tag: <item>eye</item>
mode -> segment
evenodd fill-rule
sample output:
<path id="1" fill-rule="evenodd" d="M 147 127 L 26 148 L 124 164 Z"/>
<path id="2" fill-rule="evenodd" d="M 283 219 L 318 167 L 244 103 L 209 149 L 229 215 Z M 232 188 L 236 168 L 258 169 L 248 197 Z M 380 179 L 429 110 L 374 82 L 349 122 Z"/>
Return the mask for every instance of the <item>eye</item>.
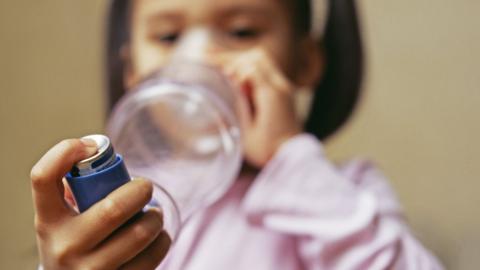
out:
<path id="1" fill-rule="evenodd" d="M 259 32 L 257 29 L 250 27 L 244 27 L 240 28 L 234 28 L 230 30 L 229 31 L 229 35 L 234 38 L 246 40 L 250 39 L 254 39 L 258 37 L 260 33 Z"/>
<path id="2" fill-rule="evenodd" d="M 179 39 L 180 35 L 180 33 L 176 32 L 172 32 L 170 33 L 166 33 L 154 35 L 154 38 L 156 41 L 165 45 L 169 45 L 173 44 Z"/>

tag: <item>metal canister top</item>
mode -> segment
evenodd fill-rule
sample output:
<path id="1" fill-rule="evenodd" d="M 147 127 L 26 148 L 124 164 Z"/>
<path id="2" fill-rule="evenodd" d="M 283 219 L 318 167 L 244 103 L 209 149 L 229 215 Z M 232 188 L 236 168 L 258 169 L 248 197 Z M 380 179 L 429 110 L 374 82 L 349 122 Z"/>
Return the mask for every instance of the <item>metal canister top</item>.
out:
<path id="1" fill-rule="evenodd" d="M 84 176 L 92 174 L 106 168 L 115 162 L 116 155 L 112 146 L 110 140 L 106 135 L 95 134 L 82 137 L 82 138 L 94 140 L 96 142 L 98 149 L 96 153 L 92 156 L 83 160 L 82 160 L 75 164 L 71 171 L 72 176 Z"/>

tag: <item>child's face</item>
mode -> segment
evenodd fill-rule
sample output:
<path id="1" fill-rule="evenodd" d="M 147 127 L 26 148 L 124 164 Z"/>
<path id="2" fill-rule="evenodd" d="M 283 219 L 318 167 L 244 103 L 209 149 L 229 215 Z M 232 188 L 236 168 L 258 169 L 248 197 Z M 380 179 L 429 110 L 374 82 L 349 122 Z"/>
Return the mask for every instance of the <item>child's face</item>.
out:
<path id="1" fill-rule="evenodd" d="M 301 132 L 302 123 L 296 117 L 293 102 L 293 93 L 298 86 L 313 86 L 321 71 L 321 57 L 315 42 L 304 33 L 294 28 L 294 15 L 291 7 L 296 0 L 132 0 L 131 21 L 131 37 L 124 56 L 127 63 L 125 78 L 126 85 L 129 89 L 151 73 L 167 64 L 178 48 L 184 48 L 184 43 L 192 33 L 208 33 L 199 46 L 198 41 L 188 45 L 193 49 L 201 47 L 204 55 L 202 60 L 217 67 L 227 75 L 240 91 L 237 99 L 243 140 L 245 160 L 257 167 L 263 167 L 283 142 Z"/>
<path id="2" fill-rule="evenodd" d="M 231 59 L 240 58 L 245 53 L 253 49 L 260 49 L 266 52 L 282 72 L 288 77 L 295 77 L 296 56 L 294 52 L 298 51 L 297 44 L 298 37 L 293 26 L 292 17 L 284 0 L 185 0 L 134 0 L 131 17 L 131 37 L 129 51 L 129 61 L 130 65 L 127 83 L 130 86 L 150 73 L 166 64 L 173 51 L 177 48 L 180 38 L 191 30 L 202 28 L 213 34 L 206 44 L 207 58 L 223 58 L 226 54 Z"/>

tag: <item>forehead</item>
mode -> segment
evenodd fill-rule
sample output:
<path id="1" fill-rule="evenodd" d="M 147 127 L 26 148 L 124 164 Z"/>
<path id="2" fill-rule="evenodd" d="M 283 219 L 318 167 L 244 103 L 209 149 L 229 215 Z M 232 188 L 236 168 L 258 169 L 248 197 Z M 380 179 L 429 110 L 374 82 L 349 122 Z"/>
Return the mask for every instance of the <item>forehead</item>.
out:
<path id="1" fill-rule="evenodd" d="M 134 0 L 134 11 L 135 15 L 143 17 L 151 17 L 159 14 L 182 15 L 190 18 L 203 19 L 207 19 L 221 15 L 228 15 L 234 13 L 240 13 L 244 12 L 255 13 L 260 13 L 266 15 L 270 15 L 287 16 L 287 9 L 283 3 L 285 0 Z"/>

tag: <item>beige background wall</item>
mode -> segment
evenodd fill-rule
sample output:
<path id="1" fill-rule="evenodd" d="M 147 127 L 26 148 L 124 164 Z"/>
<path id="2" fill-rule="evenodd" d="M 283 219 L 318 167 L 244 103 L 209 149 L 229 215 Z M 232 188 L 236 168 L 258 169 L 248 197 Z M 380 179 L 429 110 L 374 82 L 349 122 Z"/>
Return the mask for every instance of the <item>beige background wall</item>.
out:
<path id="1" fill-rule="evenodd" d="M 376 1 L 359 1 L 364 27 L 368 58 L 368 72 L 365 85 L 367 92 L 356 116 L 340 134 L 328 143 L 328 151 L 332 158 L 339 160 L 358 155 L 374 159 L 390 178 L 405 208 L 408 219 L 419 238 L 440 257 L 449 269 L 477 269 L 480 264 L 480 200 L 477 194 L 480 189 L 479 157 L 480 153 L 480 75 L 480 20 L 478 14 L 480 2 L 469 0 L 427 0 Z M 101 131 L 102 127 L 101 73 L 102 51 L 101 42 L 105 1 L 91 0 L 74 1 L 56 0 L 33 1 L 21 0 L 0 0 L 0 214 L 0 269 L 34 269 L 36 261 L 28 172 L 33 164 L 46 149 L 60 139 Z"/>

